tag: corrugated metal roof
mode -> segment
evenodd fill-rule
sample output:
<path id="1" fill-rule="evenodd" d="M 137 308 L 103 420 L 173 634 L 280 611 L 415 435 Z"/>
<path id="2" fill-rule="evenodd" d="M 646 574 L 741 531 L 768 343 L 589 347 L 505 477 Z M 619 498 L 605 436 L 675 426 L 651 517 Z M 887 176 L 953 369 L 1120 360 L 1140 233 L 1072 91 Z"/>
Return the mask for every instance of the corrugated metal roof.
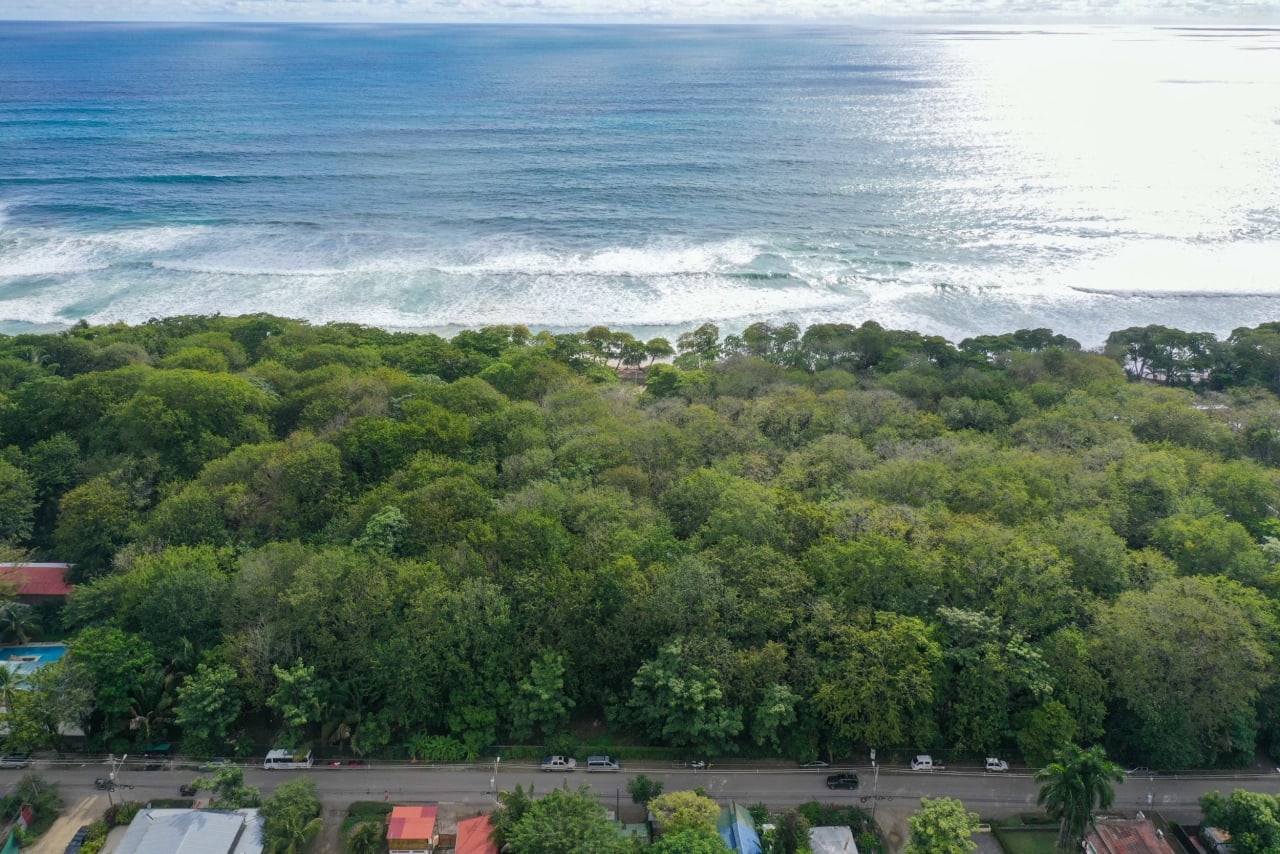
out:
<path id="1" fill-rule="evenodd" d="M 850 827 L 844 826 L 816 826 L 809 829 L 810 848 L 816 854 L 858 854 L 858 849 Z"/>
<path id="2" fill-rule="evenodd" d="M 16 587 L 15 596 L 66 596 L 74 589 L 64 580 L 70 567 L 67 563 L 0 563 L 0 582 Z"/>
<path id="3" fill-rule="evenodd" d="M 115 854 L 263 854 L 262 821 L 257 810 L 249 809 L 230 812 L 184 809 L 143 809 L 134 819 L 121 842 L 115 849 Z"/>

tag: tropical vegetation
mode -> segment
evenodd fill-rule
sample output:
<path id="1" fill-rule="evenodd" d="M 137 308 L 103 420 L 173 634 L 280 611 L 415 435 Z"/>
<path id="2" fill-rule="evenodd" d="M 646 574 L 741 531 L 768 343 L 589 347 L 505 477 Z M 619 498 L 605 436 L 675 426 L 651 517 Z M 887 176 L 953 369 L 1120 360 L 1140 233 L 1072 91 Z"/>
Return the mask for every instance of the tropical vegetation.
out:
<path id="1" fill-rule="evenodd" d="M 8 748 L 61 747 L 68 724 L 83 730 L 91 748 L 121 752 L 167 739 L 198 755 L 247 754 L 270 746 L 462 760 L 510 743 L 660 745 L 685 756 L 750 752 L 804 760 L 866 751 L 1020 753 L 1039 766 L 1070 742 L 1105 745 L 1112 755 L 1163 768 L 1241 765 L 1280 738 L 1277 601 L 1280 596 L 1280 323 L 1238 330 L 1225 339 L 1153 326 L 1117 331 L 1098 353 L 1042 328 L 953 342 L 872 324 L 754 325 L 724 338 L 710 323 L 668 342 L 600 328 L 564 335 L 499 325 L 446 337 L 260 316 L 176 318 L 0 337 L 0 539 L 6 559 L 69 561 L 77 588 L 63 609 L 0 607 L 0 629 L 15 639 L 43 630 L 65 636 L 71 652 L 5 691 Z"/>

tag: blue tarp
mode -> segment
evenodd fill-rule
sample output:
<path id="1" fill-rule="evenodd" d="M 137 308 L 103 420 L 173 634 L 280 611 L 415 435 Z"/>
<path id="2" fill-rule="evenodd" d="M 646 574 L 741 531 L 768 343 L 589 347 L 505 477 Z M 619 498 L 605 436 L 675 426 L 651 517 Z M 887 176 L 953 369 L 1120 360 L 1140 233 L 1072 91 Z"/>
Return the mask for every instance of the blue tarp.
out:
<path id="1" fill-rule="evenodd" d="M 759 837 L 754 827 L 754 822 L 748 810 L 744 807 L 735 803 L 730 807 L 723 807 L 718 822 L 718 831 L 731 849 L 742 854 L 763 854 Z"/>

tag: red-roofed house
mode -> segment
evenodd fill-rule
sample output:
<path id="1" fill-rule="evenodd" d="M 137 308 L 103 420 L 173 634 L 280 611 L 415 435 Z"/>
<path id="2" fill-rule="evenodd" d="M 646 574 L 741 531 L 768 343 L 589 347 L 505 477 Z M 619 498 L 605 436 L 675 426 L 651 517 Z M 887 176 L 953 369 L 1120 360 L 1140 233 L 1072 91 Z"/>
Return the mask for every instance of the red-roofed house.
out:
<path id="1" fill-rule="evenodd" d="M 63 563 L 0 563 L 0 587 L 12 589 L 17 600 L 25 604 L 37 605 L 43 602 L 64 599 L 74 588 L 65 581 L 71 565 Z"/>
<path id="2" fill-rule="evenodd" d="M 1163 833 L 1148 819 L 1144 817 L 1135 819 L 1099 818 L 1084 839 L 1085 854 L 1177 854 L 1169 842 L 1164 839 Z"/>
<path id="3" fill-rule="evenodd" d="M 492 826 L 487 815 L 459 821 L 458 826 L 455 854 L 498 854 L 498 848 L 491 838 Z"/>
<path id="4" fill-rule="evenodd" d="M 437 843 L 436 828 L 437 806 L 395 806 L 389 818 L 387 836 L 389 850 L 393 852 L 405 852 L 405 854 L 429 854 L 434 851 Z"/>

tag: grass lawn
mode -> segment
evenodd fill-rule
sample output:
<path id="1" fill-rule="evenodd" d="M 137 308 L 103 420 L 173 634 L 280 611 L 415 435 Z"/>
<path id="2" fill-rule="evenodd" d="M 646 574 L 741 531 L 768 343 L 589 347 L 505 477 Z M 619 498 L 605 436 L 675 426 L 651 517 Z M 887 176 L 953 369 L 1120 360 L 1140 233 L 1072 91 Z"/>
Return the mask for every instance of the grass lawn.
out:
<path id="1" fill-rule="evenodd" d="M 1010 828 L 1000 828 L 997 837 L 1007 854 L 1055 854 L 1057 835 L 1056 829 L 1048 830 L 1030 830 Z"/>

